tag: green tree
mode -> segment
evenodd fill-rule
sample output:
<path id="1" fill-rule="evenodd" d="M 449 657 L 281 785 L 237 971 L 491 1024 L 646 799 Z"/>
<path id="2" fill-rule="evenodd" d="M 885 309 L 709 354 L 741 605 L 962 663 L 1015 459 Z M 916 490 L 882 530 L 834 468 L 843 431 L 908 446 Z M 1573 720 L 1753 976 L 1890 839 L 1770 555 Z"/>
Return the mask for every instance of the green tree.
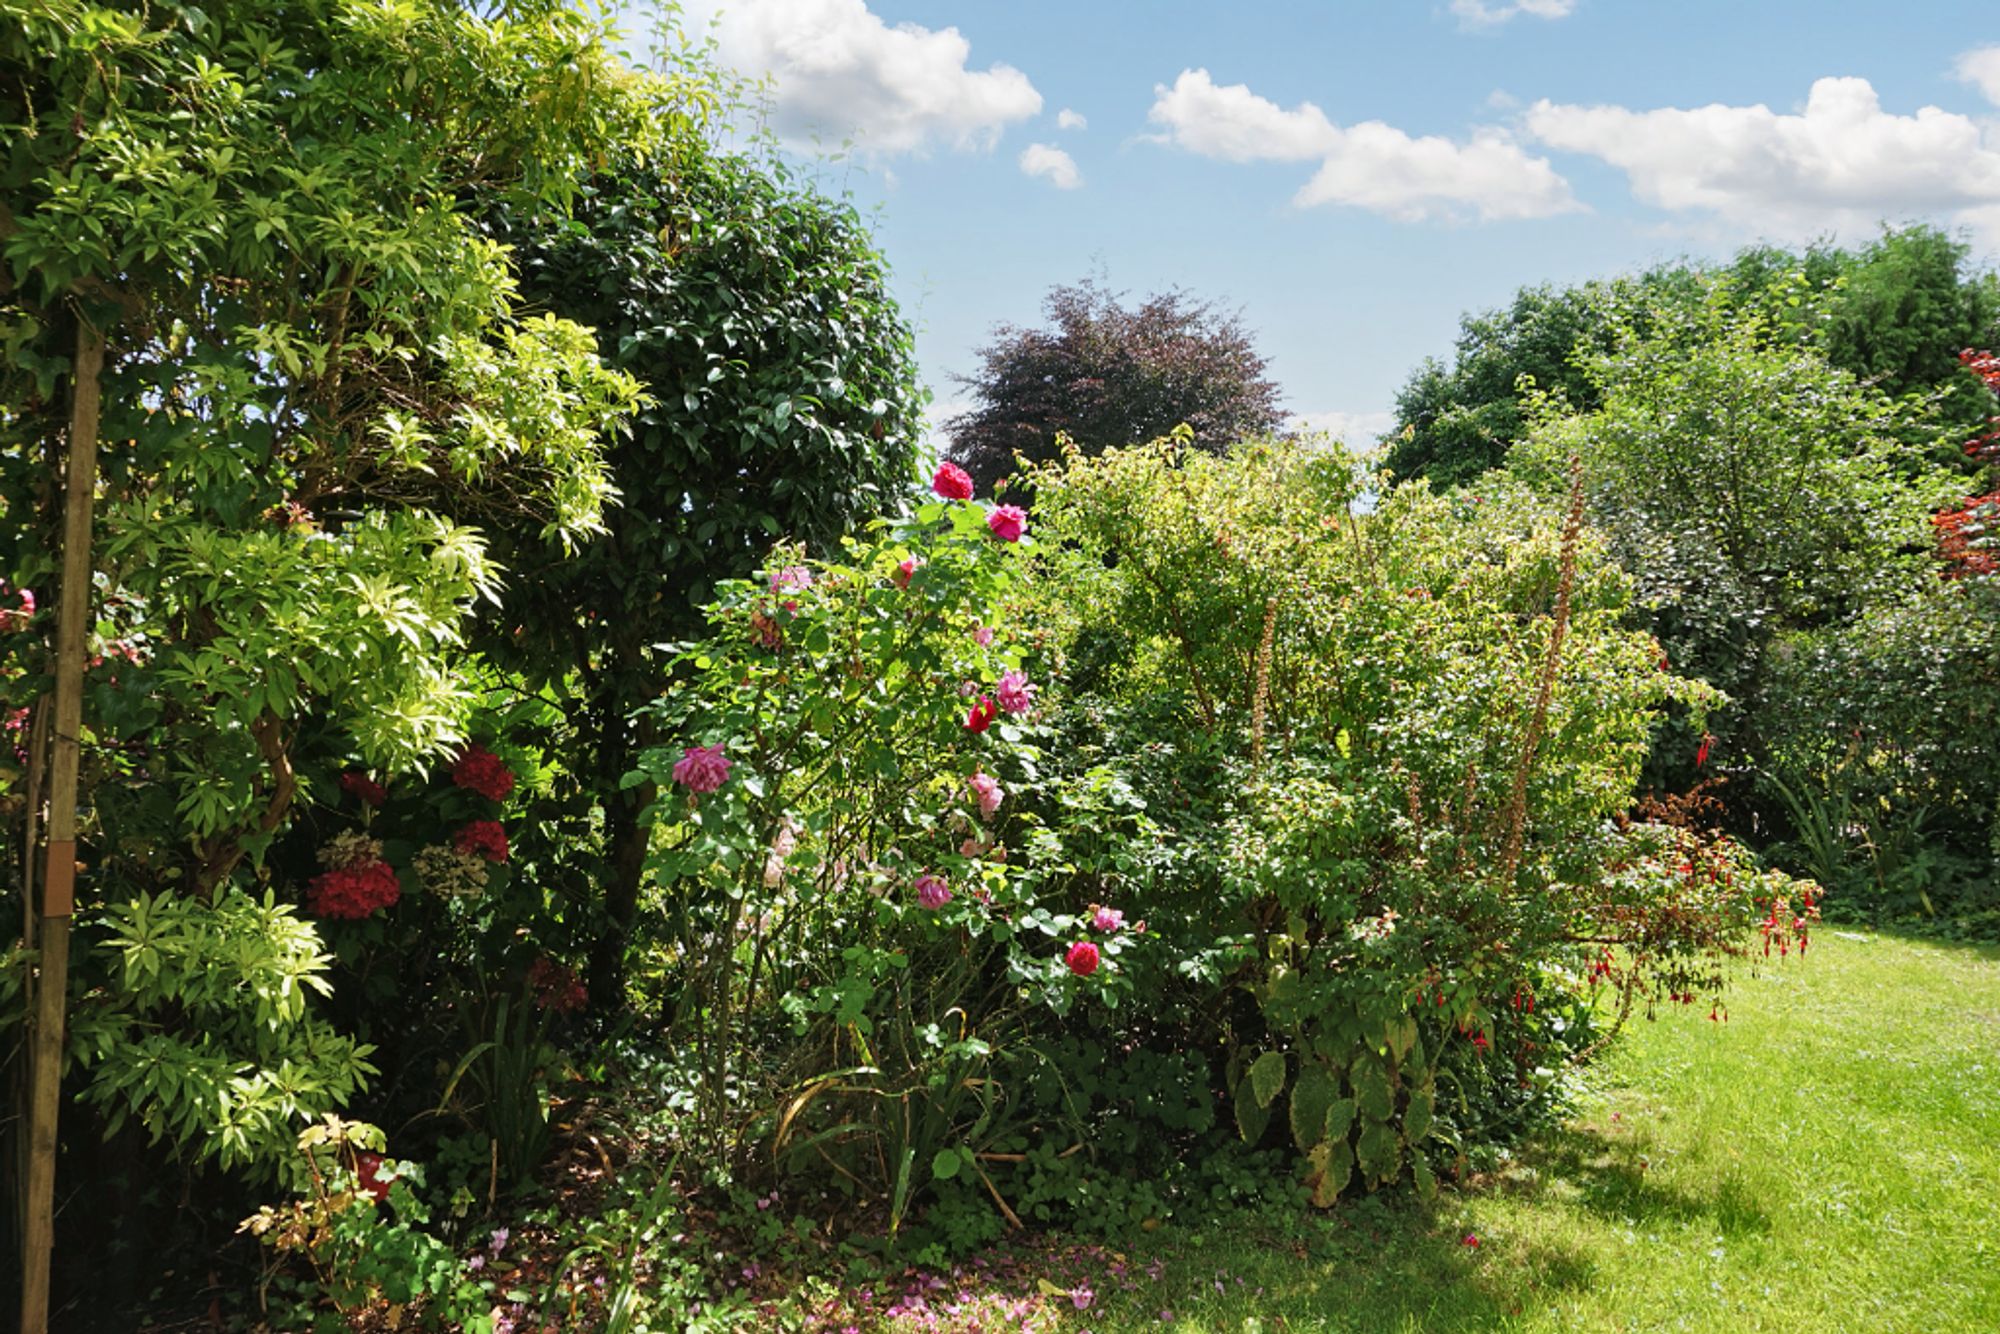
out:
<path id="1" fill-rule="evenodd" d="M 359 1070 L 299 995 L 321 965 L 308 932 L 264 993 L 273 963 L 225 948 L 211 953 L 245 971 L 239 988 L 204 979 L 197 1008 L 160 971 L 256 917 L 241 885 L 302 802 L 326 794 L 344 762 L 391 772 L 429 763 L 460 743 L 470 695 L 455 669 L 473 602 L 494 595 L 500 577 L 468 517 L 529 513 L 550 555 L 600 529 L 610 489 L 601 439 L 636 406 L 638 385 L 600 362 L 589 329 L 520 310 L 506 250 L 476 229 L 469 201 L 501 193 L 525 208 L 558 207 L 588 165 L 614 152 L 642 152 L 686 123 L 698 91 L 627 72 L 609 51 L 600 21 L 551 2 L 510 6 L 502 23 L 447 1 L 103 5 L 80 0 L 0 0 L 0 258 L 0 568 L 17 588 L 43 586 L 54 561 L 52 463 L 60 454 L 72 348 L 101 338 L 105 410 L 95 644 L 104 652 L 86 716 L 92 796 L 79 930 L 118 945 L 81 958 L 92 999 L 77 1028 L 101 1095 L 183 1146 L 222 1134 L 222 1158 L 266 1167 L 285 1127 L 334 1103 Z M 21 707 L 41 694 L 44 621 L 6 638 L 0 692 Z M 149 891 L 186 897 L 186 908 L 130 918 Z"/>
<path id="2" fill-rule="evenodd" d="M 860 518 L 896 508 L 913 479 L 925 395 L 918 381 L 911 330 L 889 295 L 887 267 L 855 211 L 793 180 L 780 163 L 692 147 L 663 167 L 634 164 L 586 180 L 568 217 L 500 210 L 493 231 L 516 249 L 525 298 L 595 328 L 613 364 L 639 378 L 649 399 L 610 451 L 611 471 L 623 499 L 599 532 L 561 563 L 538 560 L 532 529 L 495 530 L 514 575 L 485 644 L 490 655 L 572 700 L 576 742 L 566 756 L 579 816 L 603 803 L 606 865 L 578 869 L 604 884 L 611 929 L 595 949 L 590 978 L 599 1003 L 614 1002 L 643 869 L 647 830 L 637 819 L 651 792 L 619 788 L 652 724 L 633 713 L 659 694 L 669 670 L 662 646 L 697 632 L 718 583 L 748 575 L 778 537 L 825 548 Z"/>

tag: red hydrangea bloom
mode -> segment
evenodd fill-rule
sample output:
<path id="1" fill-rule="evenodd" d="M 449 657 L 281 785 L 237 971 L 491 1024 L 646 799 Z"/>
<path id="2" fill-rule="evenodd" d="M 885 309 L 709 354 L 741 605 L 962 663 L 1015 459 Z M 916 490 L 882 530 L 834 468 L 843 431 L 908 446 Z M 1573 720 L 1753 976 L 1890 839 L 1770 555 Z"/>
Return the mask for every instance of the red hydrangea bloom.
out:
<path id="1" fill-rule="evenodd" d="M 991 696 L 981 696 L 967 716 L 965 727 L 974 733 L 983 733 L 998 716 L 998 707 Z"/>
<path id="2" fill-rule="evenodd" d="M 713 793 L 727 781 L 731 765 L 721 744 L 708 747 L 694 746 L 685 748 L 683 758 L 674 765 L 672 771 L 672 779 L 697 794 Z"/>
<path id="3" fill-rule="evenodd" d="M 975 485 L 969 475 L 959 466 L 948 461 L 940 464 L 935 473 L 932 482 L 932 490 L 941 498 L 960 501 L 972 499 Z"/>
<path id="4" fill-rule="evenodd" d="M 528 970 L 527 979 L 538 1005 L 545 1009 L 564 1014 L 580 1010 L 587 1002 L 587 991 L 579 977 L 572 968 L 544 956 L 535 961 Z"/>
<path id="5" fill-rule="evenodd" d="M 342 789 L 371 807 L 379 808 L 386 802 L 386 791 L 383 785 L 373 780 L 361 771 L 351 770 L 343 773 L 339 781 Z"/>
<path id="6" fill-rule="evenodd" d="M 400 897 L 400 885 L 394 870 L 385 861 L 373 860 L 331 870 L 316 877 L 310 882 L 307 901 L 308 910 L 316 916 L 335 919 L 360 920 L 396 903 Z"/>
<path id="7" fill-rule="evenodd" d="M 988 516 L 987 525 L 995 537 L 1008 542 L 1018 541 L 1026 531 L 1027 515 L 1021 508 L 1011 505 L 1001 505 L 995 507 Z"/>
<path id="8" fill-rule="evenodd" d="M 1065 956 L 1065 963 L 1071 972 L 1080 977 L 1087 977 L 1096 971 L 1100 962 L 1100 952 L 1096 945 L 1088 941 L 1078 941 L 1070 946 Z"/>
<path id="9" fill-rule="evenodd" d="M 475 743 L 466 750 L 452 767 L 452 780 L 456 785 L 476 792 L 494 801 L 504 801 L 514 788 L 516 777 L 498 757 L 481 745 Z"/>
<path id="10" fill-rule="evenodd" d="M 506 832 L 498 821 L 479 820 L 471 822 L 456 832 L 452 843 L 458 852 L 482 856 L 489 862 L 506 862 L 509 850 Z"/>

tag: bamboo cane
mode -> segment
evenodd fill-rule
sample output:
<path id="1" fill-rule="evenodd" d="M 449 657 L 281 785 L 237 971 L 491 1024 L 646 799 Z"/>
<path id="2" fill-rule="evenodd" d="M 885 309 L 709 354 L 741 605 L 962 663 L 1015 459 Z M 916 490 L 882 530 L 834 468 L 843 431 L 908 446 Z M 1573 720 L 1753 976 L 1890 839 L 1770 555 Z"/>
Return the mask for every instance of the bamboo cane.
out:
<path id="1" fill-rule="evenodd" d="M 29 1142 L 20 1330 L 24 1334 L 46 1334 L 53 1244 L 53 1209 L 70 931 L 76 867 L 76 819 L 85 641 L 91 591 L 91 534 L 103 353 L 102 337 L 87 321 L 80 318 L 73 378 L 73 403 L 69 431 L 62 567 L 58 621 L 46 868 L 42 881 L 38 972 L 34 987 Z"/>

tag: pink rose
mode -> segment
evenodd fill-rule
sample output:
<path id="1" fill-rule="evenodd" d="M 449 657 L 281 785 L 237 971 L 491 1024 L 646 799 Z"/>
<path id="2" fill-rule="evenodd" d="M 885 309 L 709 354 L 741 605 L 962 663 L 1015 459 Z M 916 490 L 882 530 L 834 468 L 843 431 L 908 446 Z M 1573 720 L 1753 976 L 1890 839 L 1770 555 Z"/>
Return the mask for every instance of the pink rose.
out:
<path id="1" fill-rule="evenodd" d="M 995 537 L 1008 542 L 1017 542 L 1026 532 L 1027 516 L 1023 510 L 1014 505 L 1001 505 L 995 507 L 988 516 L 987 525 Z"/>
<path id="2" fill-rule="evenodd" d="M 981 625 L 974 628 L 973 635 L 976 642 L 982 647 L 990 647 L 994 637 L 994 630 L 990 627 Z"/>
<path id="3" fill-rule="evenodd" d="M 1007 713 L 1021 713 L 1032 707 L 1033 697 L 1037 687 L 1029 683 L 1024 674 L 1017 670 L 1008 670 L 1000 679 L 996 692 L 999 704 Z"/>
<path id="4" fill-rule="evenodd" d="M 919 904 L 926 909 L 935 911 L 950 902 L 953 896 L 945 880 L 934 874 L 926 873 L 913 884 Z"/>
<path id="5" fill-rule="evenodd" d="M 969 779 L 969 786 L 977 802 L 981 819 L 990 823 L 1001 804 L 1005 794 L 997 779 L 982 772 L 977 772 Z"/>
<path id="6" fill-rule="evenodd" d="M 898 588 L 907 589 L 917 569 L 926 563 L 919 557 L 911 557 L 900 562 L 895 573 L 891 576 L 891 580 Z"/>
<path id="7" fill-rule="evenodd" d="M 713 793 L 728 780 L 731 762 L 724 753 L 724 747 L 719 744 L 711 747 L 694 746 L 685 749 L 683 758 L 674 765 L 672 771 L 672 779 L 698 794 Z"/>
<path id="8" fill-rule="evenodd" d="M 972 499 L 974 492 L 974 485 L 969 475 L 958 465 L 947 461 L 940 464 L 932 479 L 932 489 L 941 498 L 960 501 Z"/>
<path id="9" fill-rule="evenodd" d="M 1093 915 L 1092 924 L 1096 930 L 1107 933 L 1119 930 L 1124 924 L 1124 914 L 1119 910 L 1104 906 L 1097 906 Z"/>

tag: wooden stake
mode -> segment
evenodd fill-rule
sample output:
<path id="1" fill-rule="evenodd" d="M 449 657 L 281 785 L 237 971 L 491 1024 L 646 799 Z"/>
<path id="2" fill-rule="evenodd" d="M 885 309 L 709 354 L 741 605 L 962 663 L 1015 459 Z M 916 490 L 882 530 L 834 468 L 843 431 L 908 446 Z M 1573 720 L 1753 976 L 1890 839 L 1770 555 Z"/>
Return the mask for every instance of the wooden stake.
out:
<path id="1" fill-rule="evenodd" d="M 29 1156 L 24 1214 L 23 1284 L 20 1327 L 22 1334 L 46 1334 L 53 1241 L 53 1209 L 71 919 L 76 861 L 76 819 L 85 643 L 92 588 L 91 533 L 104 344 L 97 330 L 79 316 L 68 449 L 62 568 L 57 627 L 55 691 L 46 864 L 42 887 L 38 969 L 33 998 Z"/>

